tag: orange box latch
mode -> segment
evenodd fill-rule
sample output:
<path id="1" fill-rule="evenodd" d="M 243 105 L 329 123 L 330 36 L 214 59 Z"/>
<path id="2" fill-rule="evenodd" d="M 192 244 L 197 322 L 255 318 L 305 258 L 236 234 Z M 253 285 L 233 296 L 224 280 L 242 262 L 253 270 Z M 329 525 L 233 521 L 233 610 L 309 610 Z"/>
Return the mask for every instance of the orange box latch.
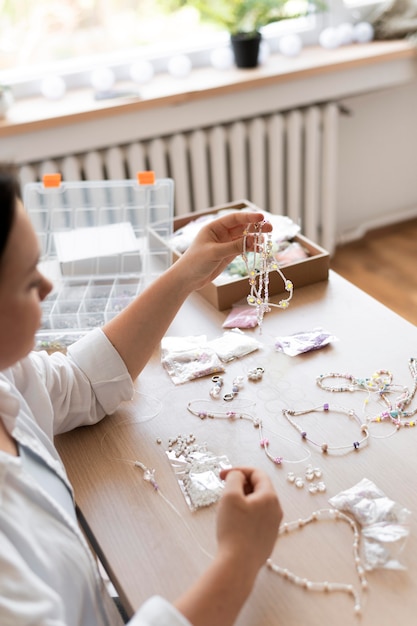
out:
<path id="1" fill-rule="evenodd" d="M 139 171 L 141 172 L 137 172 L 137 180 L 140 185 L 151 185 L 155 184 L 155 180 L 156 180 L 154 171 Z"/>
<path id="2" fill-rule="evenodd" d="M 49 188 L 54 188 L 59 187 L 61 183 L 62 177 L 60 173 L 53 173 L 49 174 L 44 174 L 42 179 L 44 187 Z"/>

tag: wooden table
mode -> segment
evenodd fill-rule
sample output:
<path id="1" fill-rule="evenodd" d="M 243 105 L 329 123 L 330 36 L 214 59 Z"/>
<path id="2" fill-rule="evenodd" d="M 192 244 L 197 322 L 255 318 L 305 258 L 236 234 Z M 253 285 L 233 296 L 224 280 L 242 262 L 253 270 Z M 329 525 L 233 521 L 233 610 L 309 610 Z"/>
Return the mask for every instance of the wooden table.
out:
<path id="1" fill-rule="evenodd" d="M 231 403 L 209 401 L 210 377 L 175 386 L 161 365 L 159 349 L 136 383 L 136 398 L 96 426 L 83 428 L 59 437 L 57 443 L 75 490 L 77 502 L 114 583 L 130 612 L 135 610 L 145 599 L 157 592 L 172 601 L 203 571 L 215 549 L 215 505 L 191 513 L 165 453 L 170 436 L 193 433 L 199 443 L 207 442 L 210 451 L 227 456 L 232 464 L 256 465 L 265 469 L 272 478 L 281 499 L 286 522 L 306 517 L 314 510 L 327 507 L 329 498 L 367 478 L 373 481 L 387 496 L 410 511 L 410 533 L 404 550 L 398 556 L 403 570 L 375 569 L 368 573 L 369 590 L 364 594 L 361 621 L 362 626 L 408 626 L 415 623 L 417 604 L 417 494 L 415 485 L 417 428 L 403 428 L 394 433 L 392 424 L 372 424 L 368 444 L 360 449 L 326 454 L 305 441 L 282 414 L 282 408 L 305 409 L 326 403 L 354 409 L 362 419 L 383 409 L 363 392 L 328 393 L 317 386 L 316 376 L 331 372 L 348 373 L 362 379 L 381 369 L 392 371 L 396 383 L 412 388 L 408 362 L 417 352 L 417 329 L 331 271 L 330 280 L 296 290 L 289 310 L 274 309 L 265 316 L 262 334 L 257 329 L 247 332 L 263 344 L 258 351 L 226 364 L 223 391 L 230 390 L 234 376 L 245 376 L 244 386 Z M 317 593 L 300 588 L 264 567 L 259 576 L 254 591 L 237 621 L 238 626 L 321 626 L 357 624 L 352 597 L 345 593 Z M 319 522 L 279 538 L 273 553 L 273 560 L 310 579 L 358 584 L 352 556 L 352 532 L 347 524 L 331 522 Z M 167 334 L 177 336 L 206 334 L 210 340 L 220 336 L 226 313 L 217 311 L 196 293 L 182 307 Z M 361 437 L 357 423 L 343 414 L 330 414 L 325 427 L 322 412 L 301 417 L 311 437 L 341 446 Z M 285 458 L 281 466 L 274 465 L 261 448 L 257 431 L 248 420 L 201 420 L 187 411 L 187 402 L 199 400 L 218 411 L 245 406 L 262 419 L 271 454 Z M 321 326 L 339 339 L 323 349 L 292 358 L 274 350 L 275 337 L 312 329 Z M 321 468 L 327 492 L 312 495 L 306 487 L 299 489 L 287 480 L 288 471 L 303 477 L 308 464 Z M 142 471 L 129 461 L 139 460 L 155 471 L 160 490 L 176 510 L 143 479 Z M 247 371 L 255 367 L 265 368 L 262 382 L 247 381 Z M 410 407 L 417 407 L 416 397 Z"/>

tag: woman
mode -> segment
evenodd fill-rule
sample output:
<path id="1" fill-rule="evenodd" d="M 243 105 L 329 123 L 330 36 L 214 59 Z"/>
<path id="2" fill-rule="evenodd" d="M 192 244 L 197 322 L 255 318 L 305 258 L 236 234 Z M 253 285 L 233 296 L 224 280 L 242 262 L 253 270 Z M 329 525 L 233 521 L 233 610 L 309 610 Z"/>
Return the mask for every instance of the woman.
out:
<path id="1" fill-rule="evenodd" d="M 248 224 L 256 224 L 263 220 L 262 214 L 237 212 L 213 221 L 204 228 L 186 253 L 115 318 L 101 329 L 96 329 L 71 346 L 66 356 L 60 353 L 32 352 L 35 334 L 41 322 L 41 302 L 51 290 L 51 283 L 38 271 L 39 246 L 32 226 L 22 204 L 17 181 L 10 165 L 0 165 L 0 625 L 5 626 L 35 625 L 40 626 L 98 626 L 119 624 L 120 617 L 100 578 L 95 561 L 77 525 L 72 490 L 53 442 L 54 435 L 82 425 L 93 424 L 133 395 L 133 381 L 142 370 L 187 296 L 219 274 L 242 249 L 243 233 Z M 225 481 L 224 495 L 219 503 L 217 525 L 218 551 L 208 569 L 173 605 L 159 597 L 150 598 L 129 621 L 132 626 L 157 624 L 207 626 L 232 624 L 250 593 L 258 572 L 272 550 L 282 515 L 279 503 L 270 481 L 263 472 L 250 468 L 235 468 L 221 474 Z"/>

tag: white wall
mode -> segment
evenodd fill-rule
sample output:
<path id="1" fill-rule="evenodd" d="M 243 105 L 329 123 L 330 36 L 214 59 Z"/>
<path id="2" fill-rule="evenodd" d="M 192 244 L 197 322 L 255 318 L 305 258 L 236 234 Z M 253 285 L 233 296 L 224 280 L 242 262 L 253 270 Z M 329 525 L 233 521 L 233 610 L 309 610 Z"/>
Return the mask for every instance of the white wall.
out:
<path id="1" fill-rule="evenodd" d="M 360 237 L 367 228 L 386 224 L 417 216 L 417 80 L 412 83 L 350 98 L 343 99 L 343 103 L 351 112 L 351 116 L 342 116 L 340 123 L 340 136 L 339 151 L 340 165 L 338 190 L 337 229 L 339 241 Z"/>

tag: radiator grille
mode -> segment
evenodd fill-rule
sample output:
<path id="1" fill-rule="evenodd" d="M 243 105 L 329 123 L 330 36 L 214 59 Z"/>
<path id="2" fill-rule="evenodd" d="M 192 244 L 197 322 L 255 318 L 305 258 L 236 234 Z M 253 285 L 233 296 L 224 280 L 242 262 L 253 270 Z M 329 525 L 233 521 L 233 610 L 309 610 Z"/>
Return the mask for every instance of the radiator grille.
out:
<path id="1" fill-rule="evenodd" d="M 21 183 L 40 181 L 44 173 L 61 172 L 63 180 L 119 180 L 135 177 L 136 172 L 142 170 L 154 170 L 158 178 L 173 178 L 175 183 L 175 216 L 236 200 L 247 199 L 271 213 L 287 215 L 300 225 L 304 234 L 327 249 L 331 254 L 335 245 L 335 229 L 338 132 L 338 106 L 335 102 L 266 115 L 150 139 L 79 154 L 59 155 L 52 160 L 25 164 L 21 167 Z"/>

